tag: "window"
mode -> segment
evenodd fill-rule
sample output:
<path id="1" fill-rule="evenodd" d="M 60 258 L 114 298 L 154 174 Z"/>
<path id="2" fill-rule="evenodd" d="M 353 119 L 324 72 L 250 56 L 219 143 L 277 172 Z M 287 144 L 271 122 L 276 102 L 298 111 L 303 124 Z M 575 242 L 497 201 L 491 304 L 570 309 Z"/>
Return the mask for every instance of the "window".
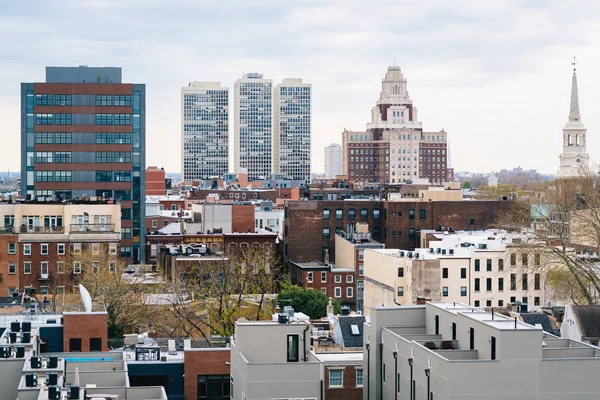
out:
<path id="1" fill-rule="evenodd" d="M 540 264 L 540 253 L 535 253 L 534 258 L 534 264 L 535 266 L 539 266 Z"/>
<path id="2" fill-rule="evenodd" d="M 98 261 L 92 261 L 91 263 L 92 269 L 95 274 L 99 274 L 100 270 L 100 262 Z"/>
<path id="3" fill-rule="evenodd" d="M 474 290 L 477 292 L 481 291 L 480 290 L 480 278 L 475 278 L 474 283 Z"/>
<path id="4" fill-rule="evenodd" d="M 110 243 L 109 246 L 109 254 L 112 255 L 116 255 L 117 253 L 117 244 L 115 243 Z"/>
<path id="5" fill-rule="evenodd" d="M 49 292 L 49 287 L 47 286 L 40 286 L 40 295 L 47 295 Z"/>
<path id="6" fill-rule="evenodd" d="M 353 283 L 353 276 L 351 275 L 347 275 L 346 278 L 346 283 Z"/>
<path id="7" fill-rule="evenodd" d="M 323 209 L 323 219 L 325 220 L 329 220 L 330 216 L 330 210 L 328 209 Z"/>
<path id="8" fill-rule="evenodd" d="M 112 261 L 110 262 L 109 263 L 109 272 L 111 273 L 115 273 L 116 271 L 116 261 Z"/>
<path id="9" fill-rule="evenodd" d="M 23 269 L 23 273 L 26 274 L 31 274 L 31 267 L 32 263 L 30 262 L 24 262 Z"/>
<path id="10" fill-rule="evenodd" d="M 426 209 L 420 209 L 420 220 L 426 220 Z"/>
<path id="11" fill-rule="evenodd" d="M 313 281 L 313 272 L 307 272 L 307 281 L 308 283 L 312 283 Z"/>
<path id="12" fill-rule="evenodd" d="M 461 279 L 466 279 L 467 275 L 467 269 L 465 268 L 461 268 Z"/>
<path id="13" fill-rule="evenodd" d="M 516 298 L 515 296 L 511 296 L 510 298 L 510 302 L 512 303 L 516 303 Z"/>
<path id="14" fill-rule="evenodd" d="M 534 297 L 534 306 L 540 306 L 540 297 L 536 297 L 538 296 Z"/>
<path id="15" fill-rule="evenodd" d="M 442 278 L 446 279 L 447 277 L 448 279 L 448 268 L 443 268 L 442 271 Z"/>
<path id="16" fill-rule="evenodd" d="M 380 217 L 380 210 L 378 209 L 374 209 L 373 212 L 373 218 L 375 219 L 379 219 Z M 362 374 L 362 370 L 360 370 L 361 372 Z"/>
<path id="17" fill-rule="evenodd" d="M 64 272 L 65 274 L 65 262 L 63 261 L 57 261 L 57 273 L 63 274 Z"/>
<path id="18" fill-rule="evenodd" d="M 322 232 L 323 238 L 329 238 L 330 236 L 330 229 L 328 228 L 323 228 Z"/>
<path id="19" fill-rule="evenodd" d="M 476 272 L 480 271 L 480 259 L 475 259 L 475 264 L 474 268 Z"/>
<path id="20" fill-rule="evenodd" d="M 510 290 L 516 290 L 516 273 L 515 275 L 514 273 L 510 275 Z"/>
<path id="21" fill-rule="evenodd" d="M 360 218 L 364 220 L 368 219 L 368 209 L 364 209 L 364 208 L 360 210 Z"/>
<path id="22" fill-rule="evenodd" d="M 334 282 L 337 283 L 341 283 L 342 281 L 341 275 L 335 275 L 334 278 Z"/>
<path id="23" fill-rule="evenodd" d="M 522 304 L 528 304 L 528 297 L 526 296 L 524 297 L 522 297 Z"/>
<path id="24" fill-rule="evenodd" d="M 498 278 L 498 291 L 502 291 L 504 290 L 503 287 L 503 278 Z"/>
<path id="25" fill-rule="evenodd" d="M 415 218 L 415 210 L 413 209 L 409 209 L 409 220 L 414 220 Z"/>
<path id="26" fill-rule="evenodd" d="M 23 255 L 31 255 L 31 244 L 24 244 L 23 247 Z"/>
<path id="27" fill-rule="evenodd" d="M 461 286 L 460 290 L 461 296 L 462 297 L 466 297 L 467 295 L 467 287 L 465 286 Z"/>
<path id="28" fill-rule="evenodd" d="M 299 336 L 297 335 L 287 335 L 287 361 L 290 362 L 298 362 L 299 360 Z"/>
<path id="29" fill-rule="evenodd" d="M 81 262 L 75 261 L 77 262 L 73 262 L 73 273 L 76 274 L 81 274 Z"/>
<path id="30" fill-rule="evenodd" d="M 354 208 L 350 208 L 348 211 L 348 219 L 350 220 L 354 220 L 356 216 L 356 210 Z"/>
<path id="31" fill-rule="evenodd" d="M 338 220 L 342 220 L 343 218 L 343 210 L 341 209 L 336 209 L 336 219 Z"/>
<path id="32" fill-rule="evenodd" d="M 73 253 L 76 254 L 80 254 L 81 252 L 81 247 L 82 249 L 81 243 L 73 243 Z"/>
<path id="33" fill-rule="evenodd" d="M 9 262 L 8 265 L 8 273 L 11 274 L 15 274 L 16 272 L 16 263 L 14 262 Z"/>
<path id="34" fill-rule="evenodd" d="M 448 297 L 448 287 L 444 286 L 442 289 L 442 296 L 444 297 Z"/>
<path id="35" fill-rule="evenodd" d="M 503 307 L 504 305 L 504 304 L 503 300 L 498 300 L 498 305 L 499 307 Z"/>
<path id="36" fill-rule="evenodd" d="M 510 257 L 510 264 L 511 266 L 515 266 L 516 264 L 516 254 L 511 254 Z"/>
<path id="37" fill-rule="evenodd" d="M 487 278 L 486 281 L 486 291 L 490 292 L 491 290 L 492 292 L 492 278 Z"/>
<path id="38" fill-rule="evenodd" d="M 475 219 L 471 219 L 473 218 L 469 219 L 469 225 L 475 225 Z"/>
<path id="39" fill-rule="evenodd" d="M 99 255 L 100 253 L 100 244 L 98 243 L 92 243 L 92 255 Z"/>
<path id="40" fill-rule="evenodd" d="M 327 292 L 326 288 L 321 288 L 320 291 L 321 293 L 326 294 L 327 294 Z"/>
<path id="41" fill-rule="evenodd" d="M 322 273 L 321 271 L 321 282 L 324 283 L 327 281 L 327 273 L 323 271 Z"/>
<path id="42" fill-rule="evenodd" d="M 498 269 L 499 271 L 503 271 L 504 269 L 504 260 L 502 259 L 498 259 Z"/>
<path id="43" fill-rule="evenodd" d="M 535 273 L 534 276 L 534 290 L 540 290 L 541 286 L 540 278 L 540 274 L 539 273 Z"/>
<path id="44" fill-rule="evenodd" d="M 14 242 L 9 242 L 8 245 L 8 253 L 11 254 L 16 254 L 16 243 Z"/>
<path id="45" fill-rule="evenodd" d="M 158 226 L 158 221 L 156 220 L 152 220 L 152 228 L 157 228 Z"/>
<path id="46" fill-rule="evenodd" d="M 523 253 L 522 256 L 522 264 L 523 266 L 527 266 L 528 264 L 528 255 L 527 253 Z"/>
<path id="47" fill-rule="evenodd" d="M 362 387 L 363 385 L 363 370 L 361 369 L 356 369 L 356 386 L 358 387 Z"/>
<path id="48" fill-rule="evenodd" d="M 341 287 L 335 287 L 334 290 L 334 297 L 337 298 L 341 298 L 342 296 L 341 291 Z"/>
<path id="49" fill-rule="evenodd" d="M 89 338 L 89 351 L 102 351 L 102 339 L 100 338 Z"/>
<path id="50" fill-rule="evenodd" d="M 197 400 L 223 400 L 232 398 L 232 393 L 233 381 L 230 375 L 197 375 Z"/>
<path id="51" fill-rule="evenodd" d="M 492 305 L 492 300 L 486 300 L 486 307 L 491 307 Z"/>
<path id="52" fill-rule="evenodd" d="M 404 289 L 403 286 L 399 286 L 397 289 L 397 293 L 398 297 L 403 297 L 404 293 Z"/>
<path id="53" fill-rule="evenodd" d="M 346 290 L 346 297 L 349 298 L 353 298 L 353 287 L 347 287 Z"/>
<path id="54" fill-rule="evenodd" d="M 402 267 L 398 267 L 398 277 L 404 277 L 404 268 Z"/>
<path id="55" fill-rule="evenodd" d="M 330 369 L 329 372 L 329 387 L 343 387 L 343 370 L 339 369 Z"/>
<path id="56" fill-rule="evenodd" d="M 60 255 L 64 255 L 65 253 L 65 244 L 57 244 L 57 254 Z"/>
<path id="57" fill-rule="evenodd" d="M 475 300 L 474 302 L 474 306 L 477 307 L 481 306 L 480 305 L 480 301 L 479 300 Z"/>
<path id="58" fill-rule="evenodd" d="M 409 228 L 408 233 L 409 239 L 414 239 L 415 237 L 415 229 L 413 228 Z"/>
<path id="59" fill-rule="evenodd" d="M 70 338 L 69 341 L 69 351 L 72 352 L 81 352 L 81 345 L 82 339 L 80 338 Z"/>
<path id="60" fill-rule="evenodd" d="M 527 290 L 528 288 L 528 278 L 527 274 L 522 274 L 522 290 Z"/>
<path id="61" fill-rule="evenodd" d="M 492 272 L 492 259 L 487 259 L 486 262 L 486 271 L 490 272 L 491 270 Z"/>

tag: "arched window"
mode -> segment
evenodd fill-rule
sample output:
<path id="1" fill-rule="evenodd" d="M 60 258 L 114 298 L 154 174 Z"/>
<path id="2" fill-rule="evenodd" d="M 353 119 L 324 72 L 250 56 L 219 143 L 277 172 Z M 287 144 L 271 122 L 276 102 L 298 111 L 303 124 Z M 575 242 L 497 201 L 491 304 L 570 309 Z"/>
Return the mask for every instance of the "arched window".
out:
<path id="1" fill-rule="evenodd" d="M 580 140 L 580 135 L 578 134 L 577 133 L 575 141 L 576 145 L 576 146 L 580 146 L 581 145 Z"/>
<path id="2" fill-rule="evenodd" d="M 229 246 L 229 252 L 230 254 L 234 252 L 235 252 L 236 248 L 237 248 L 237 244 L 235 243 L 230 243 Z"/>
<path id="3" fill-rule="evenodd" d="M 572 146 L 572 136 L 570 133 L 568 136 L 568 146 Z"/>

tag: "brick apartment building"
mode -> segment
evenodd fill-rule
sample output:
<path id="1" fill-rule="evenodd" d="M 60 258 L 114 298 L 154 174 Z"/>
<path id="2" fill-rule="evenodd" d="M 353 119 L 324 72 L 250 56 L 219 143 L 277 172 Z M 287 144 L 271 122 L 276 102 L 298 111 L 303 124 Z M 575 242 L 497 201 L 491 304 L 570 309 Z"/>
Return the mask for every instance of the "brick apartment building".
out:
<path id="1" fill-rule="evenodd" d="M 122 251 L 124 258 L 131 262 L 144 262 L 145 210 L 145 84 L 122 84 L 122 68 L 81 66 L 77 67 L 46 67 L 46 82 L 21 83 L 21 193 L 29 199 L 46 198 L 67 200 L 74 199 L 113 199 L 121 202 L 122 211 L 121 222 L 123 229 Z"/>
<path id="2" fill-rule="evenodd" d="M 310 262 L 290 262 L 290 271 L 291 283 L 303 287 L 307 289 L 319 291 L 329 297 L 340 301 L 341 305 L 347 305 L 354 309 L 356 308 L 356 295 L 355 288 L 356 272 L 350 268 L 333 268 L 332 264 L 328 264 L 318 261 Z"/>
<path id="3" fill-rule="evenodd" d="M 155 166 L 149 166 L 146 170 L 146 195 L 157 195 L 161 196 L 166 194 L 165 179 L 165 172 L 164 168 L 159 168 Z"/>
<path id="4" fill-rule="evenodd" d="M 373 240 L 385 244 L 386 248 L 412 249 L 418 246 L 419 232 L 423 229 L 434 230 L 441 226 L 452 227 L 456 230 L 479 230 L 489 228 L 499 214 L 510 206 L 510 201 L 433 201 L 429 202 L 419 201 L 348 201 L 287 201 L 285 207 L 284 250 L 285 262 L 289 268 L 289 261 L 302 262 L 324 259 L 325 252 L 329 254 L 330 260 L 335 260 L 336 252 L 334 234 L 347 231 L 348 226 L 357 222 L 366 223 Z"/>
<path id="5" fill-rule="evenodd" d="M 27 202 L 14 204 L 8 203 L 0 203 L 0 220 L 4 219 L 4 226 L 0 232 L 0 297 L 9 296 L 28 287 L 41 295 L 54 294 L 60 290 L 70 290 L 85 266 L 76 263 L 79 254 L 84 254 L 89 250 L 92 256 L 97 255 L 99 260 L 107 261 L 109 258 L 121 256 L 121 244 L 122 236 L 120 204 L 109 204 L 109 202 L 74 202 L 65 204 L 61 202 Z"/>

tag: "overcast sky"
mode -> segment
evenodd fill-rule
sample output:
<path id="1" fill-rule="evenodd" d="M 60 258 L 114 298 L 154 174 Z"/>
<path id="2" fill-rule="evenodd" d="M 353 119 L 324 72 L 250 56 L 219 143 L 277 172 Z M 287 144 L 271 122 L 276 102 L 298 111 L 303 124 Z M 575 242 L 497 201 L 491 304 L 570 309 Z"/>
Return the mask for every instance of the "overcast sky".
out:
<path id="1" fill-rule="evenodd" d="M 555 174 L 562 143 L 562 129 L 568 116 L 572 56 L 577 56 L 582 120 L 588 129 L 588 150 L 592 159 L 599 160 L 600 93 L 600 3 L 593 0 L 495 1 L 439 0 L 303 1 L 259 0 L 229 1 L 139 0 L 44 0 L 40 1 L 3 1 L 0 10 L 0 116 L 3 147 L 0 170 L 20 169 L 20 137 L 19 83 L 45 80 L 45 66 L 122 66 L 124 82 L 147 84 L 147 165 L 163 166 L 169 172 L 181 171 L 180 88 L 190 81 L 219 81 L 233 89 L 233 81 L 246 72 L 261 72 L 276 82 L 286 77 L 300 77 L 313 84 L 312 172 L 323 171 L 323 148 L 331 142 L 341 142 L 342 129 L 364 130 L 377 97 L 386 68 L 396 60 L 408 80 L 408 89 L 426 130 L 447 130 L 454 169 L 485 172 L 518 166 Z"/>

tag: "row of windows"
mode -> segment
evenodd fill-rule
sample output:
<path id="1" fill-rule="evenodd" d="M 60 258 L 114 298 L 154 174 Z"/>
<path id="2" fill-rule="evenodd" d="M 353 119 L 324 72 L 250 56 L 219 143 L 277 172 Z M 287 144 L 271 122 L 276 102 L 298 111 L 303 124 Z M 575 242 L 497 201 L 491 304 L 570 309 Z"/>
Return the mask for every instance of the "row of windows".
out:
<path id="1" fill-rule="evenodd" d="M 327 272 L 322 270 L 320 279 L 321 278 L 320 282 L 322 283 L 326 283 L 327 281 Z M 307 283 L 313 283 L 313 272 L 307 272 Z M 334 282 L 337 283 L 342 283 L 342 275 L 334 275 Z M 346 275 L 346 283 L 353 283 L 353 275 Z"/>
<path id="2" fill-rule="evenodd" d="M 70 163 L 72 160 L 72 152 L 35 152 L 35 163 Z"/>
<path id="3" fill-rule="evenodd" d="M 95 100 L 95 106 L 131 106 L 131 95 L 96 95 Z"/>
<path id="4" fill-rule="evenodd" d="M 96 182 L 130 182 L 132 178 L 132 174 L 131 171 L 96 171 Z"/>
<path id="5" fill-rule="evenodd" d="M 535 298 L 534 296 L 534 306 L 539 306 L 541 305 L 541 301 L 540 297 L 536 296 Z M 529 297 L 525 296 L 521 299 L 522 304 L 528 304 L 528 298 Z M 498 300 L 497 302 L 497 306 L 499 307 L 503 307 L 504 305 L 504 301 L 502 300 Z M 476 307 L 480 307 L 481 303 L 479 299 L 474 301 L 474 306 Z M 490 299 L 491 300 L 486 300 L 486 307 L 492 307 L 492 300 Z M 510 303 L 516 303 L 517 300 L 515 296 L 511 296 L 513 297 L 510 297 Z"/>
<path id="6" fill-rule="evenodd" d="M 49 271 L 50 267 L 49 262 L 43 260 L 40 264 L 40 271 L 42 275 L 42 278 L 49 278 Z M 75 274 L 82 274 L 82 262 L 76 260 L 72 265 L 72 272 Z M 60 274 L 65 274 L 65 261 L 56 261 L 56 272 Z M 23 262 L 23 274 L 32 274 L 32 262 Z M 95 273 L 100 272 L 101 264 L 99 261 L 92 261 L 91 265 Z M 16 274 L 16 264 L 13 262 L 9 262 L 8 268 L 9 274 Z M 110 261 L 108 267 L 108 271 L 112 273 L 116 272 L 116 261 Z"/>
<path id="7" fill-rule="evenodd" d="M 35 114 L 36 121 L 36 125 L 72 125 L 72 114 Z"/>
<path id="8" fill-rule="evenodd" d="M 131 125 L 131 114 L 96 114 L 95 121 L 96 125 Z"/>
<path id="9" fill-rule="evenodd" d="M 55 105 L 56 106 L 72 106 L 72 95 L 58 94 L 54 95 L 50 94 L 36 94 L 36 105 L 49 106 Z"/>
<path id="10" fill-rule="evenodd" d="M 369 209 L 360 209 L 360 218 L 365 219 L 369 218 Z M 348 209 L 348 219 L 356 219 L 356 210 L 353 208 Z M 343 209 L 336 209 L 335 214 L 337 220 L 342 220 L 344 211 Z M 322 214 L 324 220 L 330 220 L 330 209 L 323 209 Z M 373 209 L 373 219 L 380 219 L 380 209 Z"/>
<path id="11" fill-rule="evenodd" d="M 40 132 L 36 134 L 36 144 L 68 144 L 72 143 L 72 133 L 52 133 Z"/>
<path id="12" fill-rule="evenodd" d="M 71 247 L 72 254 L 81 254 L 82 248 L 82 243 L 73 243 Z M 32 244 L 23 244 L 23 255 L 32 255 Z M 49 255 L 49 244 L 40 244 L 40 255 Z M 100 243 L 92 243 L 92 255 L 100 255 Z M 117 244 L 113 243 L 109 243 L 109 255 L 117 255 Z M 61 243 L 57 245 L 57 255 L 64 255 L 65 253 L 66 245 Z M 9 254 L 16 254 L 16 244 L 11 241 L 8 245 L 8 250 Z M 56 226 L 62 226 L 62 222 L 61 225 Z"/>
<path id="13" fill-rule="evenodd" d="M 35 171 L 35 182 L 72 182 L 72 171 Z"/>
<path id="14" fill-rule="evenodd" d="M 131 163 L 131 152 L 95 152 L 95 163 Z"/>
<path id="15" fill-rule="evenodd" d="M 95 140 L 96 144 L 131 144 L 131 134 L 127 133 L 96 133 Z"/>

